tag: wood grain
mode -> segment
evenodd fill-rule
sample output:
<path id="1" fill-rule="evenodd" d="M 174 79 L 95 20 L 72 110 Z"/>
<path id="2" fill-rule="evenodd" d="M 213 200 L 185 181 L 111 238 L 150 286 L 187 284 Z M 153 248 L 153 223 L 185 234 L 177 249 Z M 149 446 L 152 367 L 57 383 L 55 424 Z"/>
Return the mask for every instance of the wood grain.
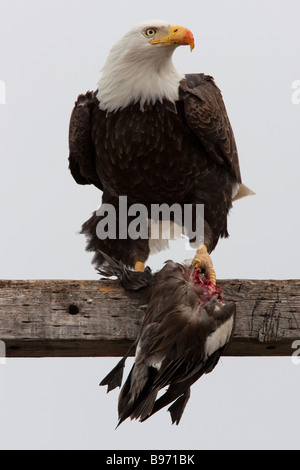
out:
<path id="1" fill-rule="evenodd" d="M 0 285 L 0 340 L 5 341 L 7 357 L 59 357 L 102 356 L 122 356 L 137 336 L 145 308 L 138 306 L 137 302 L 127 297 L 117 281 L 107 280 L 101 281 L 51 280 L 1 280 Z M 296 340 L 300 340 L 300 280 L 223 280 L 218 283 L 223 288 L 225 301 L 235 301 L 237 309 L 237 319 L 234 337 L 225 354 L 235 356 L 291 356 L 293 352 L 292 343 Z"/>

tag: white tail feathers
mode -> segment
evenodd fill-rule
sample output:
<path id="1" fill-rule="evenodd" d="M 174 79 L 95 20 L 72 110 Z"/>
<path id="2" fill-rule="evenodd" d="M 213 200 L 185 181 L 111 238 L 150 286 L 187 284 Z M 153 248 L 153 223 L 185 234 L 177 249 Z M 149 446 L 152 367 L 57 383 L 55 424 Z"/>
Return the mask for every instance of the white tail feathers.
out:
<path id="1" fill-rule="evenodd" d="M 233 199 L 231 200 L 235 201 L 244 197 L 252 195 L 253 195 L 257 194 L 245 185 L 241 183 L 237 188 L 236 187 L 234 192 L 233 190 Z"/>

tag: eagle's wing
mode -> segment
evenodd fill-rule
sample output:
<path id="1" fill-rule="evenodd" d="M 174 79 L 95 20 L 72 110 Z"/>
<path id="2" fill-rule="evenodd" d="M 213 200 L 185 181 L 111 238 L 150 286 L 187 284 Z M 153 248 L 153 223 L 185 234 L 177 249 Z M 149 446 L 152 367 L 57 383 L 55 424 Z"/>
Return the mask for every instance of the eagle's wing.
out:
<path id="1" fill-rule="evenodd" d="M 234 136 L 220 90 L 216 85 L 212 77 L 202 74 L 187 74 L 180 84 L 180 98 L 183 102 L 186 121 L 191 129 L 196 135 L 207 152 L 216 162 L 223 165 L 227 165 L 237 183 L 241 183 L 241 177 L 237 149 Z"/>
<path id="2" fill-rule="evenodd" d="M 88 92 L 84 95 L 80 95 L 77 100 L 71 115 L 69 130 L 69 168 L 73 177 L 78 184 L 92 184 L 101 190 L 103 190 L 102 184 L 96 171 L 95 162 L 95 152 L 92 139 L 91 126 L 91 115 L 93 106 L 97 105 L 94 92 Z"/>

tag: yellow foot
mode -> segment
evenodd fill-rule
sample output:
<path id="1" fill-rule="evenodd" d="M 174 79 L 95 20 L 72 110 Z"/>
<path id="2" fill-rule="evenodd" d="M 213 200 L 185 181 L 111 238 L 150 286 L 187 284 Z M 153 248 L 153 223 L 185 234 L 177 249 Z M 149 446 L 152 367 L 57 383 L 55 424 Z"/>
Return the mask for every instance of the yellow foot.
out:
<path id="1" fill-rule="evenodd" d="M 137 272 L 144 272 L 145 268 L 145 263 L 138 261 L 135 263 L 134 270 Z"/>
<path id="2" fill-rule="evenodd" d="M 206 278 L 211 280 L 215 285 L 216 283 L 216 275 L 210 255 L 208 253 L 207 249 L 205 245 L 202 245 L 197 251 L 196 255 L 193 260 L 192 265 L 204 271 Z"/>

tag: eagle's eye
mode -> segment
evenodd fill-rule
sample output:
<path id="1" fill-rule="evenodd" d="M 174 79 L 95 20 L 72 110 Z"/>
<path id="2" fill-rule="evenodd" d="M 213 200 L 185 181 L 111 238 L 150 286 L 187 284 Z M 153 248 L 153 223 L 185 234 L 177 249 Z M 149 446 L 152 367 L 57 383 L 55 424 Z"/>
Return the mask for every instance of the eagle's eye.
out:
<path id="1" fill-rule="evenodd" d="M 155 36 L 156 32 L 157 31 L 153 28 L 149 28 L 144 31 L 144 35 L 147 37 L 151 37 Z"/>

